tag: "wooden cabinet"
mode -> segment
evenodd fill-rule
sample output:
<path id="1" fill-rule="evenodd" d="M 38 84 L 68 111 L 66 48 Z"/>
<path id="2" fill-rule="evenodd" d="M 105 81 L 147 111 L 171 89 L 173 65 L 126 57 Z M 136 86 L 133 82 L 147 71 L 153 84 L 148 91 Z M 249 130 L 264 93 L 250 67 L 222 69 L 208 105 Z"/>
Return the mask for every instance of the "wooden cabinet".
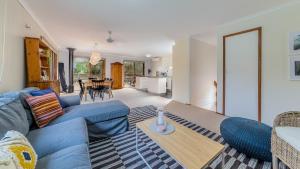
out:
<path id="1" fill-rule="evenodd" d="M 58 94 L 60 93 L 60 84 L 59 80 L 52 80 L 46 81 L 42 80 L 44 81 L 28 82 L 27 85 L 29 87 L 38 87 L 40 89 L 46 89 L 50 87 Z"/>
<path id="2" fill-rule="evenodd" d="M 118 62 L 114 63 L 112 63 L 111 66 L 111 77 L 113 81 L 113 89 L 119 89 L 123 88 L 123 64 L 122 64 Z"/>
<path id="3" fill-rule="evenodd" d="M 60 84 L 58 80 L 58 60 L 57 55 L 47 44 L 47 43 L 42 40 L 38 38 L 26 37 L 24 41 L 25 45 L 25 50 L 26 72 L 26 86 L 29 87 L 37 87 L 41 89 L 45 89 L 51 87 L 55 92 L 59 94 L 60 92 Z"/>

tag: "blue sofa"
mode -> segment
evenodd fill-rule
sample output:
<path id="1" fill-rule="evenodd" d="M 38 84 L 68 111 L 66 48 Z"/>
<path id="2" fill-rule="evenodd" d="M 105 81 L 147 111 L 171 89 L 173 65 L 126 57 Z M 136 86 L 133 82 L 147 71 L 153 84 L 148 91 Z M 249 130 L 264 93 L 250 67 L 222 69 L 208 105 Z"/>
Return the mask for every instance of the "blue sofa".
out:
<path id="1" fill-rule="evenodd" d="M 37 169 L 71 169 L 75 168 L 82 169 L 90 169 L 91 165 L 88 148 L 89 142 L 89 136 L 96 137 L 103 137 L 118 134 L 127 131 L 129 126 L 127 116 L 129 113 L 129 109 L 126 105 L 119 101 L 113 101 L 101 103 L 86 104 L 80 105 L 80 100 L 79 96 L 74 96 L 60 97 L 65 106 L 64 109 L 64 114 L 53 121 L 50 124 L 43 128 L 37 129 L 29 108 L 24 101 L 24 96 L 28 95 L 30 91 L 37 89 L 29 88 L 21 91 L 16 92 L 0 93 L 0 138 L 2 138 L 7 131 L 12 130 L 18 131 L 25 135 L 34 148 L 38 156 Z"/>

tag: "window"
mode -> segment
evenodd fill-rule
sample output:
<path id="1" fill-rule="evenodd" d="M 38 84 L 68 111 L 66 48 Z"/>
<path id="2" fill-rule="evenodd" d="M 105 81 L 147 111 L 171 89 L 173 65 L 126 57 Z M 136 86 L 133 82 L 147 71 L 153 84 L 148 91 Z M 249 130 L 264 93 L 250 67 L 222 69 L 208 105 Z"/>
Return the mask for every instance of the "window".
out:
<path id="1" fill-rule="evenodd" d="M 76 57 L 74 58 L 73 69 L 74 70 L 73 73 L 74 81 L 78 81 L 78 79 L 86 80 L 90 77 L 101 79 L 105 78 L 105 60 L 100 60 L 98 64 L 96 65 L 91 65 L 89 62 L 89 58 L 87 57 Z"/>
<path id="2" fill-rule="evenodd" d="M 144 76 L 144 64 L 146 64 L 142 61 L 134 61 L 126 60 L 128 61 L 124 61 L 124 65 L 125 73 L 124 71 L 125 76 L 125 80 L 124 78 L 125 83 L 130 85 L 134 85 L 135 81 L 135 77 L 138 76 Z"/>
<path id="3" fill-rule="evenodd" d="M 124 61 L 125 73 L 125 75 L 132 76 L 134 75 L 134 62 L 130 61 Z"/>
<path id="4" fill-rule="evenodd" d="M 78 79 L 88 79 L 89 73 L 89 58 L 77 57 L 74 58 L 73 67 L 73 75 L 74 81 L 78 81 Z"/>
<path id="5" fill-rule="evenodd" d="M 90 77 L 93 77 L 99 79 L 104 79 L 105 77 L 105 60 L 100 60 L 98 64 L 94 65 L 91 65 Z"/>
<path id="6" fill-rule="evenodd" d="M 144 62 L 134 62 L 134 72 L 135 76 L 144 76 Z"/>

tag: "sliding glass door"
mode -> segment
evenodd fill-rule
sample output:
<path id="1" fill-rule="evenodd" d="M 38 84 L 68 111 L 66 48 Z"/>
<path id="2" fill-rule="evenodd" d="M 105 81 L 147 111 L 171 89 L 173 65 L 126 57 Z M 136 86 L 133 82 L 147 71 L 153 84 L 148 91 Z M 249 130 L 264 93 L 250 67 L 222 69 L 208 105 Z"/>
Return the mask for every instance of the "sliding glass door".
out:
<path id="1" fill-rule="evenodd" d="M 144 69 L 145 65 L 144 61 L 137 61 L 128 60 L 124 61 L 124 73 L 125 75 L 124 80 L 125 84 L 129 85 L 134 86 L 135 82 L 135 77 L 138 76 L 144 76 Z"/>
<path id="2" fill-rule="evenodd" d="M 76 57 L 74 58 L 73 67 L 73 74 L 74 82 L 77 82 L 79 78 L 80 79 L 84 79 L 82 80 L 88 79 L 89 73 L 89 58 L 80 57 Z"/>
<path id="3" fill-rule="evenodd" d="M 91 65 L 90 63 L 90 75 L 89 77 L 100 79 L 104 79 L 105 77 L 105 60 L 100 60 L 98 64 L 95 65 Z"/>
<path id="4" fill-rule="evenodd" d="M 86 80 L 91 77 L 94 78 L 100 79 L 104 79 L 105 77 L 105 60 L 100 60 L 98 64 L 94 65 L 91 65 L 89 62 L 89 58 L 87 57 L 75 57 L 74 60 L 73 67 L 74 73 L 73 71 L 74 82 L 78 81 L 79 79 Z"/>
<path id="5" fill-rule="evenodd" d="M 144 62 L 138 61 L 140 62 L 134 62 L 134 75 L 137 76 L 144 76 Z"/>

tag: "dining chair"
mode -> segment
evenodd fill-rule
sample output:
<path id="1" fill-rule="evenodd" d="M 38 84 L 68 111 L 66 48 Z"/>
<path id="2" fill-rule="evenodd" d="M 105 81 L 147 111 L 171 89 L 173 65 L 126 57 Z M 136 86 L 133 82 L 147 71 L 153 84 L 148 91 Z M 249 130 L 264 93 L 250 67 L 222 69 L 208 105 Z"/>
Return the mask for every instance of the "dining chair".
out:
<path id="1" fill-rule="evenodd" d="M 98 78 L 93 77 L 89 77 L 88 80 L 96 80 Z"/>
<path id="2" fill-rule="evenodd" d="M 80 87 L 80 91 L 79 95 L 81 100 L 82 100 L 85 90 L 84 84 L 81 79 L 78 80 Z"/>
<path id="3" fill-rule="evenodd" d="M 105 81 L 110 83 L 110 84 L 108 87 L 106 84 L 105 89 L 105 94 L 106 92 L 109 96 L 109 98 L 113 98 L 112 88 L 113 84 L 113 80 L 112 79 L 109 79 Z"/>
<path id="4" fill-rule="evenodd" d="M 104 82 L 106 81 L 102 80 L 92 80 L 92 87 L 91 89 L 93 98 L 92 98 L 94 102 L 95 100 L 95 98 L 98 94 L 100 97 L 101 99 L 102 97 L 102 101 L 104 99 L 104 95 L 105 89 Z"/>

